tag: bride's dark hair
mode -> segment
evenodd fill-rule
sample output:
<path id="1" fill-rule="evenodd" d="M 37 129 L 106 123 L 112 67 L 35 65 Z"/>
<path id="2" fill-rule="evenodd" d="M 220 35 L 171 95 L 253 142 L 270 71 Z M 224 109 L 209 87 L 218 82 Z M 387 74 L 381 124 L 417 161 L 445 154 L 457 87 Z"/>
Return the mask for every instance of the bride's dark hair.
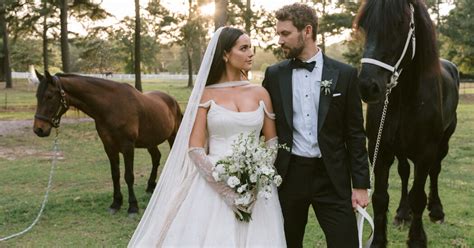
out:
<path id="1" fill-rule="evenodd" d="M 241 35 L 246 34 L 241 30 L 236 28 L 230 27 L 224 27 L 221 32 L 217 44 L 215 52 L 210 69 L 210 70 L 206 84 L 206 86 L 214 84 L 220 79 L 225 69 L 224 52 L 230 52 L 231 49 L 235 44 L 237 40 Z"/>

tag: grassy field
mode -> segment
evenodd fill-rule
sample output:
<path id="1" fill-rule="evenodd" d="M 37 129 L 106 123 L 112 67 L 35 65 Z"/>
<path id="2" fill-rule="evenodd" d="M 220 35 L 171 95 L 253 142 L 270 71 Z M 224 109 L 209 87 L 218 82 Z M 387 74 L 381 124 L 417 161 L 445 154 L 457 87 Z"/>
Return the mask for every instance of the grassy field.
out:
<path id="1" fill-rule="evenodd" d="M 126 212 L 127 204 L 117 215 L 111 215 L 106 211 L 112 200 L 112 185 L 108 160 L 95 130 L 93 122 L 81 122 L 82 123 L 64 124 L 61 129 L 60 142 L 61 157 L 53 179 L 53 187 L 43 216 L 33 230 L 25 235 L 5 242 L 0 242 L 0 247 L 125 247 L 140 219 L 129 218 Z M 53 138 L 38 138 L 29 127 L 0 137 L 0 238 L 22 230 L 35 218 L 41 203 L 48 179 Z M 450 152 L 444 162 L 440 178 L 440 194 L 445 208 L 446 220 L 443 224 L 430 223 L 426 210 L 424 216 L 425 227 L 429 240 L 429 247 L 474 247 L 474 215 L 472 211 L 474 204 L 474 150 L 474 140 L 472 134 L 474 130 L 474 98 L 469 95 L 463 96 L 458 110 L 459 122 L 457 130 L 452 139 Z M 35 99 L 34 95 L 35 89 L 24 82 L 18 81 L 16 89 L 4 90 L 0 84 L 0 120 L 31 120 L 34 112 Z M 145 193 L 146 182 L 152 164 L 146 150 L 137 149 L 135 159 L 135 188 L 142 214 L 150 196 Z M 144 82 L 144 90 L 160 89 L 173 95 L 184 106 L 190 91 L 185 86 L 185 82 Z M 311 212 L 305 239 L 305 247 L 325 247 L 324 237 Z M 393 218 L 400 194 L 400 183 L 395 166 L 392 167 L 390 183 L 390 204 L 389 219 Z M 390 247 L 404 247 L 408 230 L 407 226 L 399 228 L 389 224 L 388 228 Z M 164 144 L 159 147 L 163 154 L 163 164 L 169 151 L 168 145 Z M 73 111 L 67 114 L 67 118 L 84 117 Z M 127 192 L 123 178 L 122 191 L 126 200 Z M 7 106 L 3 101 L 7 95 Z"/>

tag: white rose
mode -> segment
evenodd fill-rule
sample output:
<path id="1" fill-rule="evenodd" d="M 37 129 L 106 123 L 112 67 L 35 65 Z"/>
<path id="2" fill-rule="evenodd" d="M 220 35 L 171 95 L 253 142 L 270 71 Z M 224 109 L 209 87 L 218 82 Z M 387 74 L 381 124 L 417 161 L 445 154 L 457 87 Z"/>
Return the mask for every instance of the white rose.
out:
<path id="1" fill-rule="evenodd" d="M 239 187 L 238 186 L 237 192 L 240 193 L 244 192 L 246 190 L 247 186 L 247 184 L 245 184 L 243 185 Z"/>
<path id="2" fill-rule="evenodd" d="M 214 169 L 214 171 L 218 173 L 218 174 L 222 174 L 225 173 L 225 166 L 222 164 L 217 164 Z"/>
<path id="3" fill-rule="evenodd" d="M 239 183 L 240 185 L 240 180 L 236 177 L 234 176 L 232 176 L 228 178 L 227 183 L 231 188 L 235 188 Z"/>
<path id="4" fill-rule="evenodd" d="M 257 178 L 258 178 L 257 174 L 254 173 L 250 175 L 250 182 L 255 183 L 257 182 Z"/>
<path id="5" fill-rule="evenodd" d="M 282 182 L 282 177 L 280 175 L 276 175 L 273 179 L 273 182 L 276 186 L 280 186 Z"/>

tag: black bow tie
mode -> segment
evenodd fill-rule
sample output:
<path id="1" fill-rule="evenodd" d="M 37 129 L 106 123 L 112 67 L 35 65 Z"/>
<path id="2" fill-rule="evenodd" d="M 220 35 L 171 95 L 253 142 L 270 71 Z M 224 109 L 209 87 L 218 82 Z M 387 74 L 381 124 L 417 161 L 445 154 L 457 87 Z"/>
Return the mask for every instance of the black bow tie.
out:
<path id="1" fill-rule="evenodd" d="M 304 62 L 299 59 L 294 59 L 290 61 L 290 65 L 292 69 L 296 69 L 303 68 L 311 72 L 313 71 L 314 67 L 315 67 L 316 61 L 308 62 Z"/>

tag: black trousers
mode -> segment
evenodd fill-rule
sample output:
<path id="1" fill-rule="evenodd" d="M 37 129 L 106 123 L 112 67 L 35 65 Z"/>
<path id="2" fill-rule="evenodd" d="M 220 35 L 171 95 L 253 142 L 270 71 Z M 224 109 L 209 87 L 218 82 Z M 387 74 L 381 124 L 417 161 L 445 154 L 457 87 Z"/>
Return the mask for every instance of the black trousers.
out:
<path id="1" fill-rule="evenodd" d="M 326 237 L 327 247 L 333 248 L 354 247 L 358 247 L 358 242 L 356 220 L 355 214 L 352 208 L 350 195 L 347 199 L 342 199 L 335 190 L 328 176 L 322 159 L 314 158 L 306 158 L 292 155 L 287 173 L 279 190 L 279 197 L 284 218 L 284 226 L 287 245 L 290 248 L 297 248 L 303 246 L 303 239 L 308 216 L 309 205 L 312 206 L 318 221 Z"/>

